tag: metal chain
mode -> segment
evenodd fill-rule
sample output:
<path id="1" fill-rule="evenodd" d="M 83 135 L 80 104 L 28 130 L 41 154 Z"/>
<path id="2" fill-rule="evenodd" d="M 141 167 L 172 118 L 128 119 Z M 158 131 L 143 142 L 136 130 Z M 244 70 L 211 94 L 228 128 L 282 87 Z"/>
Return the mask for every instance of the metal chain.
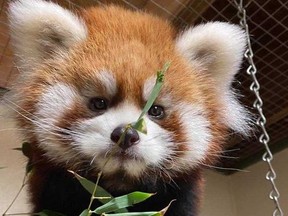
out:
<path id="1" fill-rule="evenodd" d="M 246 10 L 243 6 L 243 0 L 241 0 L 238 4 L 236 0 L 235 3 L 238 9 L 238 14 L 237 14 L 240 19 L 240 24 L 244 29 L 246 34 L 247 44 L 247 49 L 244 54 L 244 55 L 248 62 L 249 66 L 246 71 L 251 77 L 253 81 L 250 86 L 250 90 L 255 93 L 256 99 L 254 103 L 253 102 L 253 106 L 258 112 L 259 116 L 256 122 L 261 129 L 262 133 L 259 138 L 259 142 L 263 144 L 265 147 L 266 152 L 262 156 L 263 161 L 267 162 L 269 169 L 266 175 L 266 179 L 271 183 L 272 189 L 269 195 L 269 198 L 274 201 L 275 206 L 275 210 L 273 212 L 273 216 L 284 216 L 283 212 L 280 206 L 279 200 L 280 194 L 278 190 L 275 182 L 276 178 L 276 173 L 272 166 L 273 154 L 272 154 L 268 144 L 270 140 L 270 138 L 265 127 L 266 122 L 266 118 L 264 114 L 262 109 L 263 105 L 263 102 L 261 98 L 259 90 L 260 90 L 260 85 L 256 76 L 257 70 L 253 58 L 253 52 L 250 39 L 249 32 L 249 28 L 247 22 Z"/>

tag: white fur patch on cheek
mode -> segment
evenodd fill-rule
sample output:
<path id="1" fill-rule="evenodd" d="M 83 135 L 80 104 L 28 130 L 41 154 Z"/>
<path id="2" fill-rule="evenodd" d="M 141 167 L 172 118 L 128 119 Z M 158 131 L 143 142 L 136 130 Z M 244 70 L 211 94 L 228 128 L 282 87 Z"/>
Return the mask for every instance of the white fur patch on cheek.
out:
<path id="1" fill-rule="evenodd" d="M 147 118 L 145 118 L 145 120 L 147 128 L 147 135 L 142 134 L 140 133 L 141 142 L 137 145 L 134 147 L 137 154 L 141 155 L 147 165 L 157 166 L 161 164 L 166 162 L 166 161 L 173 153 L 173 147 L 172 136 L 169 132 L 162 128 L 157 124 Z"/>
<path id="2" fill-rule="evenodd" d="M 189 150 L 184 152 L 184 155 L 180 157 L 177 163 L 176 169 L 184 169 L 187 167 L 193 167 L 195 166 L 204 159 L 206 155 L 209 148 L 209 144 L 212 138 L 211 130 L 209 129 L 210 123 L 207 119 L 204 114 L 204 109 L 199 105 L 180 104 L 178 110 L 181 110 L 180 117 L 181 124 L 183 128 L 185 134 L 187 138 L 187 142 L 186 145 Z"/>
<path id="3" fill-rule="evenodd" d="M 37 105 L 37 115 L 41 118 L 45 118 L 45 120 L 51 120 L 52 122 L 58 118 L 65 113 L 66 110 L 71 108 L 72 104 L 76 101 L 77 95 L 76 91 L 70 86 L 66 84 L 62 83 L 57 84 L 47 88 L 43 93 Z"/>
<path id="4" fill-rule="evenodd" d="M 230 128 L 241 134 L 248 136 L 251 131 L 253 122 L 252 116 L 249 111 L 245 109 L 245 107 L 240 104 L 237 99 L 236 94 L 235 96 L 233 92 L 220 93 L 219 91 L 219 100 L 223 105 L 223 110 L 222 115 L 223 115 L 222 119 L 223 121 L 222 123 L 226 125 Z"/>
<path id="5" fill-rule="evenodd" d="M 64 113 L 69 110 L 77 98 L 77 94 L 74 89 L 70 86 L 63 83 L 59 83 L 47 88 L 44 92 L 42 96 L 36 106 L 37 110 L 35 114 L 37 117 L 35 120 L 35 130 L 37 131 L 37 135 L 40 142 L 39 146 L 46 150 L 49 156 L 54 157 L 58 160 L 61 159 L 66 160 L 63 147 L 57 144 L 57 140 L 54 134 L 58 129 L 55 124 Z"/>

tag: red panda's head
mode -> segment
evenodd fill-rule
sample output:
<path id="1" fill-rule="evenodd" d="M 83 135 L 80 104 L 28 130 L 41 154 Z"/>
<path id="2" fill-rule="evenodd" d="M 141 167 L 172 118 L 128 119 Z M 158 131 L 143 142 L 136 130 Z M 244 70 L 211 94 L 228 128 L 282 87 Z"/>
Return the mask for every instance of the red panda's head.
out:
<path id="1" fill-rule="evenodd" d="M 17 111 L 19 124 L 27 129 L 25 136 L 51 160 L 68 169 L 84 162 L 91 164 L 90 169 L 100 169 L 104 164 L 109 154 L 113 154 L 102 172 L 106 175 L 112 175 L 120 170 L 133 178 L 140 178 L 142 174 L 152 172 L 172 175 L 191 171 L 203 163 L 210 164 L 222 148 L 225 136 L 230 128 L 245 135 L 249 128 L 249 118 L 247 112 L 238 102 L 231 88 L 231 84 L 240 65 L 245 44 L 245 35 L 238 26 L 219 22 L 209 23 L 190 28 L 180 34 L 168 23 L 154 16 L 139 12 L 134 12 L 113 6 L 87 9 L 75 14 L 53 3 L 40 0 L 19 0 L 10 4 L 9 15 L 11 29 L 20 75 L 19 81 L 13 90 L 15 98 L 7 104 Z M 171 62 L 171 66 L 165 75 L 163 88 L 155 102 L 145 117 L 148 131 L 147 135 L 132 130 L 126 143 L 115 147 L 115 143 L 124 126 L 137 120 L 155 83 L 156 73 L 167 61 Z"/>

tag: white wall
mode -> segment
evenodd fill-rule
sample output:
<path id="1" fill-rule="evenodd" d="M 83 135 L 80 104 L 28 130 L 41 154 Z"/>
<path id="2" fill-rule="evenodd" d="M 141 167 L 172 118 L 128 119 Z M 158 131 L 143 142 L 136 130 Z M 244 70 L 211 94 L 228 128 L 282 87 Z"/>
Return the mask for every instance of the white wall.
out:
<path id="1" fill-rule="evenodd" d="M 247 169 L 251 172 L 247 173 L 238 173 L 232 176 L 231 180 L 233 193 L 235 198 L 236 206 L 236 210 L 237 216 L 271 216 L 274 208 L 273 202 L 268 197 L 271 187 L 269 183 L 265 178 L 268 166 L 263 162 L 258 162 L 258 163 L 248 168 Z M 285 215 L 288 215 L 288 149 L 287 149 L 274 155 L 273 165 L 277 174 L 277 178 L 276 183 L 279 189 L 281 195 L 280 200 L 281 207 L 283 208 Z"/>
<path id="2" fill-rule="evenodd" d="M 214 171 L 208 171 L 205 173 L 206 183 L 205 190 L 202 209 L 200 216 L 235 216 L 236 209 L 233 194 L 231 190 L 230 183 L 231 185 L 231 176 L 227 176 L 217 173 Z"/>
<path id="3" fill-rule="evenodd" d="M 22 156 L 22 153 L 18 151 L 12 150 L 12 148 L 21 147 L 21 140 L 17 134 L 15 126 L 11 120 L 3 109 L 0 104 L 0 163 L 0 167 L 5 167 L 4 169 L 0 169 L 0 215 L 2 215 L 15 196 L 21 186 L 24 175 L 25 165 L 26 161 L 24 156 Z M 28 212 L 27 198 L 25 188 L 8 213 L 17 213 L 21 212 L 24 213 Z"/>
<path id="4" fill-rule="evenodd" d="M 230 176 L 224 176 L 213 171 L 206 171 L 206 188 L 201 216 L 271 216 L 274 209 L 273 201 L 268 198 L 271 188 L 270 184 L 265 178 L 267 170 L 267 165 L 261 161 L 245 169 L 249 172 L 239 172 Z M 281 194 L 280 201 L 281 207 L 283 208 L 285 215 L 288 214 L 288 149 L 286 149 L 274 155 L 273 165 L 277 174 L 277 178 L 276 183 Z"/>

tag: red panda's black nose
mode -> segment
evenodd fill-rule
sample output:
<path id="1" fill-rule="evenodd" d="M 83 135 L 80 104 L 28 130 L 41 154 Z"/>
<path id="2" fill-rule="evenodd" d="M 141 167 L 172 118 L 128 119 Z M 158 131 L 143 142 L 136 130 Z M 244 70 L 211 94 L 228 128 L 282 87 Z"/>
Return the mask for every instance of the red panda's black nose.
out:
<path id="1" fill-rule="evenodd" d="M 140 139 L 138 132 L 134 129 L 132 128 L 128 128 L 125 135 L 124 136 L 123 140 L 119 143 L 119 147 L 125 150 L 134 145 L 138 143 Z M 117 143 L 119 140 L 123 132 L 124 134 L 125 130 L 125 126 L 120 126 L 116 128 L 115 128 L 111 134 L 111 136 L 110 137 L 113 142 Z"/>

